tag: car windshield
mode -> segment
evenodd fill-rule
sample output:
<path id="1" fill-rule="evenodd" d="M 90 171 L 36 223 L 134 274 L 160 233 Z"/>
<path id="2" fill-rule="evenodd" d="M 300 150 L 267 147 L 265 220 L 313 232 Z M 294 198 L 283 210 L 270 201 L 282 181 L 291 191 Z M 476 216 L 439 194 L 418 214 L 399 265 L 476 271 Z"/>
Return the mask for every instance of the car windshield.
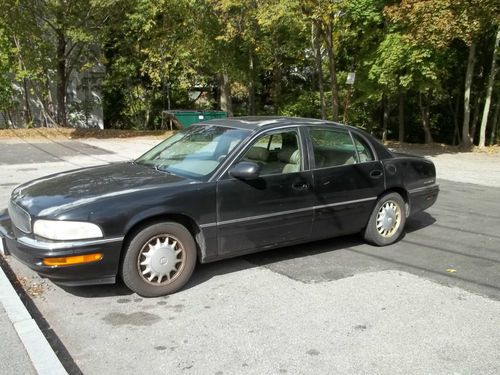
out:
<path id="1" fill-rule="evenodd" d="M 173 135 L 147 152 L 136 160 L 136 163 L 150 166 L 160 170 L 185 177 L 203 180 L 207 179 L 225 159 L 234 148 L 251 133 L 248 130 L 232 128 L 214 125 L 194 125 Z"/>

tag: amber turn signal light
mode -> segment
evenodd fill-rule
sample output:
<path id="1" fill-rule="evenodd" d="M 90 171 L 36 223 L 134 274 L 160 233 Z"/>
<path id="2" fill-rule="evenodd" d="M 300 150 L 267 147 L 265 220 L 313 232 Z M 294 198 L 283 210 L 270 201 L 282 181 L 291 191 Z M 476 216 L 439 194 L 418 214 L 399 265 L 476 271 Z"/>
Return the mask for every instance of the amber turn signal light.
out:
<path id="1" fill-rule="evenodd" d="M 43 260 L 43 264 L 47 266 L 64 266 L 75 265 L 100 261 L 104 256 L 100 253 L 95 253 L 93 254 L 89 254 L 74 256 L 63 257 L 45 258 Z"/>

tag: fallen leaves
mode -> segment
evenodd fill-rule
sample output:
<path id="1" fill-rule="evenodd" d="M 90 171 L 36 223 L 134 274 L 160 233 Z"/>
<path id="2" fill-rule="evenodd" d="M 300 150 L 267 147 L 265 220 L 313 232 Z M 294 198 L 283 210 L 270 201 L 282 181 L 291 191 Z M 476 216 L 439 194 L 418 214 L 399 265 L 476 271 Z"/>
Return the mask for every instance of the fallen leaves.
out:
<path id="1" fill-rule="evenodd" d="M 26 277 L 18 277 L 18 280 L 21 285 L 28 295 L 33 298 L 36 298 L 40 297 L 44 294 L 45 290 L 45 286 L 46 282 L 45 281 L 37 282 L 28 280 Z"/>

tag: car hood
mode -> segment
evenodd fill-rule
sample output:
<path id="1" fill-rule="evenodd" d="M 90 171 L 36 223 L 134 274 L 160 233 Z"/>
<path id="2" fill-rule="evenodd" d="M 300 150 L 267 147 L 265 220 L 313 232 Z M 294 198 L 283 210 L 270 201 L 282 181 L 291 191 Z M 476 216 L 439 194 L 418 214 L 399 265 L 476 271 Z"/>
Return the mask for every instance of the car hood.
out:
<path id="1" fill-rule="evenodd" d="M 12 201 L 27 211 L 31 216 L 48 217 L 56 215 L 73 208 L 122 195 L 137 193 L 162 188 L 169 185 L 176 185 L 185 183 L 191 180 L 154 169 L 150 167 L 133 163 L 118 163 L 69 171 L 48 176 L 18 186 L 12 193 Z"/>

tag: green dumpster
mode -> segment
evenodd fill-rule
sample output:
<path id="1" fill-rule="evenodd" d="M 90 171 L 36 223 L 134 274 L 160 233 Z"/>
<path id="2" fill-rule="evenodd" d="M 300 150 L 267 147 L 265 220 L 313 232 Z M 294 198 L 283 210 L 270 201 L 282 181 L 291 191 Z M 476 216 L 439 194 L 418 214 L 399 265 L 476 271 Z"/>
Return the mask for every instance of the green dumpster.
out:
<path id="1" fill-rule="evenodd" d="M 171 122 L 173 128 L 186 128 L 195 123 L 221 118 L 227 118 L 227 112 L 221 111 L 207 111 L 185 110 L 172 110 L 168 111 L 164 111 L 164 115 L 167 120 Z"/>
<path id="2" fill-rule="evenodd" d="M 209 120 L 222 118 L 226 118 L 228 117 L 227 112 L 221 111 L 204 111 L 203 114 L 205 118 L 205 120 Z"/>

